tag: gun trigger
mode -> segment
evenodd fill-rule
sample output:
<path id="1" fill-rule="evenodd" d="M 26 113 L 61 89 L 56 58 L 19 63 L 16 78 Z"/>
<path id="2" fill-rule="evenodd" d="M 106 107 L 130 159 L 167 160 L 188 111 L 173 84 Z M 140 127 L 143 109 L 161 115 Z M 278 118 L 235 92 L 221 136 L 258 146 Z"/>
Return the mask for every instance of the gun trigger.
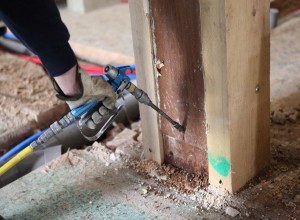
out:
<path id="1" fill-rule="evenodd" d="M 116 108 L 113 110 L 112 111 L 109 117 L 106 122 L 102 127 L 97 133 L 96 135 L 92 136 L 88 136 L 83 133 L 81 129 L 82 128 L 78 123 L 79 127 L 79 130 L 80 132 L 84 137 L 85 138 L 90 141 L 95 141 L 100 138 L 109 127 L 114 121 L 117 116 L 123 108 L 124 106 L 125 105 L 120 105 L 120 106 Z"/>
<path id="2" fill-rule="evenodd" d="M 123 94 L 124 93 L 120 93 L 120 96 L 125 103 L 125 98 Z"/>

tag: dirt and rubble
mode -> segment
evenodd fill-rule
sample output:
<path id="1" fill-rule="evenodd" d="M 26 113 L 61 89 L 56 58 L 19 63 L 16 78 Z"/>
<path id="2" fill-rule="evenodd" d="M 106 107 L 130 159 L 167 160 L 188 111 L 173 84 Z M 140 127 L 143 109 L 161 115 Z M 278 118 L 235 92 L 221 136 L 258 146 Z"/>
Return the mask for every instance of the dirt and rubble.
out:
<path id="1" fill-rule="evenodd" d="M 299 219 L 300 213 L 300 119 L 299 115 L 300 111 L 300 100 L 298 99 L 292 103 L 298 103 L 297 107 L 291 109 L 288 105 L 284 106 L 282 101 L 280 105 L 281 107 L 272 110 L 271 115 L 271 159 L 269 167 L 262 172 L 263 173 L 249 183 L 248 188 L 240 193 L 239 196 L 247 198 L 245 203 L 249 208 L 267 218 L 272 219 Z M 274 116 L 277 111 L 281 112 L 282 118 L 274 120 Z M 290 115 L 297 115 L 292 117 L 292 120 Z"/>
<path id="2" fill-rule="evenodd" d="M 112 197 L 115 203 L 129 205 L 136 207 L 133 212 L 142 219 L 164 218 L 177 215 L 174 219 L 229 219 L 233 217 L 241 219 L 299 219 L 300 199 L 300 118 L 296 116 L 296 120 L 289 120 L 289 115 L 296 114 L 300 112 L 298 107 L 290 108 L 281 102 L 279 109 L 273 109 L 270 115 L 271 127 L 271 150 L 272 156 L 270 166 L 266 169 L 237 194 L 231 195 L 225 191 L 211 186 L 201 187 L 203 180 L 201 176 L 189 174 L 173 166 L 164 164 L 160 166 L 157 163 L 143 159 L 142 144 L 136 139 L 140 134 L 140 124 L 136 122 L 132 128 L 117 124 L 105 144 L 97 142 L 83 150 L 71 150 L 56 160 L 41 169 L 35 171 L 19 181 L 18 184 L 12 184 L 0 190 L 13 193 L 12 198 L 15 205 L 23 201 L 22 196 L 16 194 L 20 183 L 30 181 L 30 178 L 35 178 L 32 188 L 36 187 L 45 178 L 54 184 L 61 184 L 70 190 L 59 191 L 60 198 L 65 198 L 73 186 L 82 192 L 73 196 L 68 196 L 69 202 L 75 206 L 66 208 L 71 210 L 78 205 L 74 200 L 81 201 L 83 196 L 90 205 L 89 211 L 81 213 L 80 217 L 92 218 L 98 215 L 92 206 L 97 205 L 101 209 L 110 205 L 100 204 L 94 191 L 102 191 L 99 195 L 106 195 L 104 200 Z M 43 209 L 50 211 L 50 205 L 56 207 L 57 213 L 61 213 L 63 209 L 59 206 L 66 202 L 56 196 L 53 202 L 48 206 L 44 204 Z M 273 120 L 275 110 L 282 111 L 285 120 L 284 124 Z M 20 216 L 20 212 L 13 211 L 9 206 L 4 209 L 4 216 L 14 212 L 13 217 Z M 29 189 L 27 196 L 38 202 L 41 198 Z M 26 217 L 37 215 L 42 216 L 36 209 L 33 213 L 21 212 Z M 50 186 L 44 186 L 43 191 L 52 190 Z M 130 149 L 129 152 L 135 151 L 134 155 L 128 152 L 124 148 Z M 123 151 L 118 151 L 119 146 L 123 146 Z M 144 210 L 137 214 L 135 210 Z M 106 145 L 115 146 L 109 149 Z M 183 211 L 179 215 L 178 208 Z M 128 215 L 122 208 L 122 213 Z M 0 201 L 0 208 L 4 205 Z M 9 199 L 5 196 L 3 201 Z M 64 216 L 70 216 L 64 212 Z M 141 213 L 147 213 L 146 217 Z M 116 210 L 113 205 L 111 209 Z M 91 195 L 86 199 L 86 195 Z M 52 213 L 50 216 L 55 217 Z"/>
<path id="3" fill-rule="evenodd" d="M 157 183 L 165 181 L 177 181 L 169 177 L 173 173 L 186 183 L 185 189 L 191 190 L 197 185 L 187 185 L 189 179 L 173 167 L 162 166 L 143 160 L 138 160 L 131 156 L 117 151 L 118 147 L 114 150 L 110 150 L 103 144 L 96 142 L 92 145 L 87 147 L 83 150 L 72 150 L 43 167 L 18 180 L 18 184 L 13 183 L 0 189 L 0 205 L 1 215 L 9 219 L 17 219 L 22 216 L 22 219 L 50 219 L 61 218 L 102 219 L 164 219 L 168 218 L 177 219 L 197 219 L 201 218 L 216 219 L 230 219 L 223 211 L 208 211 L 204 208 L 211 209 L 218 206 L 222 207 L 223 201 L 213 197 L 214 190 L 207 192 L 201 191 L 191 197 L 188 193 L 182 193 L 176 185 L 172 184 L 168 187 Z M 121 138 L 131 128 L 123 128 L 110 142 L 116 139 L 119 143 Z M 140 155 L 142 159 L 142 152 L 139 147 L 134 147 Z M 123 139 L 132 139 L 137 142 L 137 135 Z M 198 206 L 198 200 L 203 199 L 203 207 Z M 162 167 L 167 173 L 158 172 Z M 25 191 L 20 188 L 26 185 Z M 8 206 L 6 200 L 10 201 Z M 79 205 L 83 207 L 78 209 Z"/>
<path id="4" fill-rule="evenodd" d="M 3 152 L 13 146 L 26 137 L 30 136 L 37 129 L 44 128 L 67 111 L 67 106 L 56 98 L 52 85 L 49 78 L 46 74 L 42 67 L 8 53 L 2 51 L 0 54 L 0 114 L 1 121 L 0 132 L 0 145 Z"/>
<path id="5" fill-rule="evenodd" d="M 194 175 L 186 173 L 183 171 L 170 165 L 165 165 L 159 166 L 155 162 L 142 160 L 131 162 L 131 167 L 138 173 L 144 176 L 155 180 L 155 184 L 151 183 L 145 187 L 147 193 L 153 191 L 157 195 L 161 195 L 176 202 L 186 204 L 189 200 L 198 202 L 198 206 L 202 208 L 211 209 L 221 213 L 225 211 L 236 213 L 233 209 L 239 212 L 238 216 L 241 218 L 260 219 L 299 219 L 300 213 L 300 99 L 297 99 L 298 96 L 292 96 L 282 100 L 274 105 L 270 114 L 271 128 L 271 161 L 269 166 L 259 175 L 246 186 L 237 195 L 230 195 L 223 191 L 210 186 L 206 188 L 201 187 L 202 179 Z M 279 121 L 274 120 L 274 115 L 276 111 L 280 111 L 284 117 Z M 177 194 L 168 193 L 168 191 L 175 192 Z M 289 102 L 293 104 L 291 108 Z"/>

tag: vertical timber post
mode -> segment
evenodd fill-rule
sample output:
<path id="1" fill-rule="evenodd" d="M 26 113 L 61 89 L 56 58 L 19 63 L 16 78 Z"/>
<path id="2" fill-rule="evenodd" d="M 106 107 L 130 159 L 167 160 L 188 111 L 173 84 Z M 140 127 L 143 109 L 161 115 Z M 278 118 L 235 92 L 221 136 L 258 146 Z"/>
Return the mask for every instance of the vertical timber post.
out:
<path id="1" fill-rule="evenodd" d="M 151 11 L 151 15 L 153 19 L 153 27 L 152 29 L 156 47 L 155 54 L 155 59 L 164 63 L 164 67 L 159 70 L 160 74 L 158 81 L 160 108 L 177 121 L 183 125 L 185 129 L 184 133 L 179 132 L 169 123 L 165 119 L 161 119 L 161 128 L 165 161 L 179 167 L 181 167 L 189 171 L 198 173 L 207 178 L 207 172 L 208 168 L 207 159 L 207 152 L 205 119 L 204 96 L 204 81 L 202 67 L 202 58 L 200 12 L 200 4 L 198 0 L 189 0 L 188 3 L 184 0 L 150 0 Z"/>
<path id="2" fill-rule="evenodd" d="M 146 157 L 155 160 L 160 163 L 164 160 L 176 166 L 201 175 L 207 178 L 212 185 L 222 187 L 231 192 L 236 192 L 269 163 L 269 147 L 269 70 L 270 50 L 269 43 L 269 0 L 143 0 L 131 0 L 130 5 L 138 80 L 139 85 L 151 95 L 160 108 L 185 127 L 185 132 L 181 133 L 176 130 L 165 120 L 158 118 L 157 114 L 142 107 L 141 112 L 143 138 L 146 148 Z M 155 64 L 159 61 L 163 63 L 162 68 L 157 69 Z"/>
<path id="3" fill-rule="evenodd" d="M 209 170 L 209 180 L 212 185 L 224 187 L 231 192 L 236 192 L 268 164 L 270 155 L 269 130 L 270 98 L 270 55 L 269 0 L 200 0 L 201 6 L 201 13 L 203 56 L 203 68 L 205 76 L 205 97 Z"/>
<path id="4" fill-rule="evenodd" d="M 135 59 L 136 63 L 136 69 L 139 74 L 137 74 L 137 80 L 139 87 L 146 91 L 154 104 L 158 105 L 158 98 L 156 81 L 157 75 L 154 69 L 154 49 L 151 28 L 151 22 L 149 0 L 129 0 L 133 38 Z M 163 153 L 161 133 L 159 126 L 159 118 L 156 112 L 147 106 L 140 104 L 139 106 L 142 124 L 142 129 L 144 152 L 145 157 L 154 160 L 160 164 L 164 161 Z"/>

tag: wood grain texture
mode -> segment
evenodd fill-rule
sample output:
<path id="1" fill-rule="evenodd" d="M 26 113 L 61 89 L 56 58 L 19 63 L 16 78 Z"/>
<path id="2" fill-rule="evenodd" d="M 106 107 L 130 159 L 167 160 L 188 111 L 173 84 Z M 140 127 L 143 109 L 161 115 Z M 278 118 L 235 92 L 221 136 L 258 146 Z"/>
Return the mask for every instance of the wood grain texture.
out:
<path id="1" fill-rule="evenodd" d="M 159 160 L 164 155 L 167 162 L 190 171 L 207 175 L 209 169 L 209 180 L 212 185 L 220 186 L 231 192 L 237 191 L 261 170 L 268 163 L 270 155 L 269 148 L 269 134 L 270 62 L 269 0 L 191 0 L 187 3 L 183 0 L 155 0 L 135 1 L 131 0 L 132 22 L 135 50 L 138 71 L 144 71 L 138 80 L 140 86 L 150 93 L 152 99 L 159 103 L 160 108 L 185 127 L 185 132 L 181 133 L 176 130 L 164 119 L 159 119 L 149 108 L 141 107 L 143 132 L 147 158 L 155 158 Z M 160 70 L 154 69 L 154 64 L 158 59 L 165 64 Z"/>
<path id="2" fill-rule="evenodd" d="M 163 61 L 164 65 L 160 72 L 161 76 L 158 78 L 160 107 L 164 111 L 174 119 L 183 125 L 185 129 L 184 133 L 178 132 L 169 122 L 162 118 L 161 121 L 161 129 L 163 137 L 163 141 L 165 160 L 174 165 L 196 173 L 207 174 L 206 133 L 205 123 L 204 100 L 204 83 L 202 69 L 200 18 L 200 8 L 198 0 L 189 0 L 188 4 L 186 0 L 151 0 L 151 15 L 153 19 L 153 30 L 156 48 L 155 59 Z"/>
<path id="3" fill-rule="evenodd" d="M 209 180 L 211 184 L 223 187 L 231 192 L 235 192 L 267 165 L 270 157 L 269 146 L 269 123 L 270 89 L 270 54 L 269 11 L 269 0 L 200 0 L 201 8 L 202 39 L 205 80 L 205 93 L 207 128 L 207 140 L 209 160 Z M 257 87 L 259 91 L 255 92 Z"/>
<path id="4" fill-rule="evenodd" d="M 129 2 L 132 26 L 134 50 L 136 65 L 138 86 L 147 92 L 153 103 L 157 105 L 157 95 L 156 78 L 154 70 L 153 51 L 153 47 L 152 34 L 150 28 L 149 3 L 148 0 L 140 1 L 142 0 L 130 0 Z M 142 104 L 139 104 L 142 124 L 143 145 L 145 149 L 144 154 L 147 159 L 151 159 L 161 164 L 164 158 L 163 155 L 162 140 L 157 113 L 149 107 Z"/>
<path id="5" fill-rule="evenodd" d="M 225 1 L 213 0 L 201 0 L 201 12 L 203 60 L 203 66 L 205 74 L 205 97 L 206 105 L 205 105 L 207 125 L 207 140 L 208 150 L 212 157 L 217 157 L 221 155 L 229 161 L 230 161 L 230 148 L 229 125 L 228 100 L 228 87 L 226 55 L 226 31 L 225 8 Z M 218 185 L 220 179 L 222 183 L 223 188 L 231 188 L 231 175 L 220 178 L 220 174 L 209 164 L 209 182 L 214 185 Z"/>

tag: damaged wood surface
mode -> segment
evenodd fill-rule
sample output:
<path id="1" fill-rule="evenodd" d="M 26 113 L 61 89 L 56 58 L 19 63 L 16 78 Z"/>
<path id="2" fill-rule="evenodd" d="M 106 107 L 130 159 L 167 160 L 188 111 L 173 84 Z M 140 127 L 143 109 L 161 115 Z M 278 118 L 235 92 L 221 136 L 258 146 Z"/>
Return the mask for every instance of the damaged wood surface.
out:
<path id="1" fill-rule="evenodd" d="M 184 126 L 186 132 L 182 133 L 178 132 L 169 122 L 162 118 L 161 121 L 161 130 L 163 138 L 163 144 L 165 160 L 174 165 L 193 172 L 207 173 L 208 166 L 207 161 L 206 132 L 205 123 L 204 100 L 204 84 L 202 68 L 200 20 L 200 6 L 198 0 L 192 0 L 188 3 L 184 0 L 152 0 L 150 2 L 153 21 L 153 25 L 152 29 L 156 47 L 155 60 L 159 60 L 165 64 L 159 71 L 161 75 L 157 78 L 159 91 L 160 108 L 173 118 Z"/>

